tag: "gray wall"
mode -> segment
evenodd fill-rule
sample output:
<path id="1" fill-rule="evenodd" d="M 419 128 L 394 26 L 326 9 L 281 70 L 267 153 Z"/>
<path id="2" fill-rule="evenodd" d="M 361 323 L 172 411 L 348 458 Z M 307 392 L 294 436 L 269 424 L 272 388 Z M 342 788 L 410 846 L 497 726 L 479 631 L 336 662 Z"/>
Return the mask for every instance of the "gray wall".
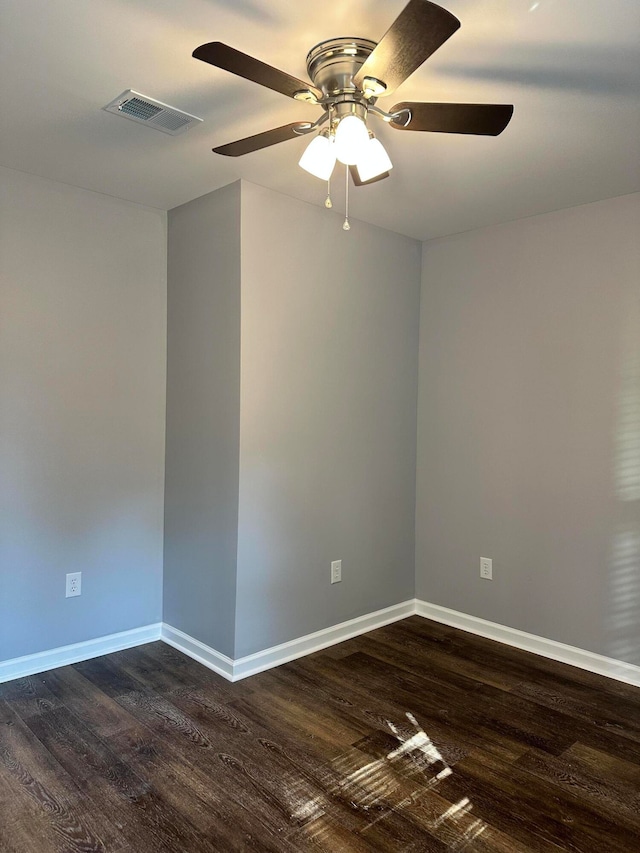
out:
<path id="1" fill-rule="evenodd" d="M 416 542 L 417 594 L 419 598 L 560 641 L 640 664 L 640 195 L 636 194 L 429 242 L 424 246 L 421 312 Z M 494 559 L 494 581 L 479 579 L 480 555 Z"/>
<path id="2" fill-rule="evenodd" d="M 163 476 L 164 470 L 166 213 L 0 168 L 0 661 L 156 622 L 161 619 Z M 83 572 L 82 596 L 65 600 L 65 573 Z"/>
<path id="3" fill-rule="evenodd" d="M 238 495 L 238 461 L 240 394 L 240 186 L 238 182 L 170 211 L 168 251 L 168 334 L 164 610 L 164 621 L 232 657 L 234 640 Z"/>
<path id="4" fill-rule="evenodd" d="M 170 212 L 164 620 L 235 658 L 413 596 L 413 486 L 417 486 L 415 578 L 419 598 L 640 664 L 640 287 L 640 196 L 632 195 L 435 241 L 423 246 L 422 300 L 419 308 L 420 246 L 412 240 L 357 222 L 344 234 L 339 216 L 243 182 L 225 188 Z M 161 619 L 164 469 L 166 214 L 9 170 L 0 171 L 0 661 L 147 624 Z M 83 596 L 64 599 L 64 574 L 83 571 Z M 494 557 L 494 582 L 479 579 L 479 556 Z M 343 583 L 329 585 L 329 562 L 343 559 Z M 416 485 L 416 395 L 418 391 L 418 444 Z M 421 321 L 418 382 L 418 313 Z"/>
<path id="5" fill-rule="evenodd" d="M 242 205 L 242 376 L 236 658 L 414 596 L 415 449 L 420 258 L 420 243 L 357 221 L 345 234 L 340 215 L 243 182 Z M 330 561 L 342 558 L 343 582 L 329 584 Z"/>

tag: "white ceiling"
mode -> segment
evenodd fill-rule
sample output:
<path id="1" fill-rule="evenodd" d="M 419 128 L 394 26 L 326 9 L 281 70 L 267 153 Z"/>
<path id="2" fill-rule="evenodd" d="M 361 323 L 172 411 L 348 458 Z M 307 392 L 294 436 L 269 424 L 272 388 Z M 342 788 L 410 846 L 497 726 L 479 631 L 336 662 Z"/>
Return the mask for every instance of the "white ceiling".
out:
<path id="1" fill-rule="evenodd" d="M 338 4 L 284 0 L 0 0 L 0 164 L 166 210 L 241 178 L 321 206 L 326 188 L 296 165 L 307 140 L 293 140 L 238 159 L 212 154 L 211 147 L 296 120 L 315 119 L 320 111 L 192 59 L 193 48 L 207 41 L 220 40 L 305 80 L 306 51 L 322 39 L 346 35 L 379 39 L 404 6 L 405 0 L 343 0 Z M 376 127 L 395 164 L 390 179 L 352 192 L 351 215 L 421 240 L 640 190 L 640 2 L 636 0 L 443 0 L 442 4 L 461 20 L 462 28 L 380 107 L 406 100 L 513 103 L 516 111 L 509 127 L 498 138 L 397 132 L 379 122 Z M 174 138 L 100 110 L 127 87 L 202 117 L 204 123 Z M 335 181 L 335 209 L 343 209 L 343 181 Z"/>

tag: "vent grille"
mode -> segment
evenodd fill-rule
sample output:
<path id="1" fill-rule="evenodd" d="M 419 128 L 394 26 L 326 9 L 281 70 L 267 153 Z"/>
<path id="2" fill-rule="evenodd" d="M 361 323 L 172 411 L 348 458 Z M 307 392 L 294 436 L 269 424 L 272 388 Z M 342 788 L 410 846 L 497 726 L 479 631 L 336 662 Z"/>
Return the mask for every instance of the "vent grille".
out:
<path id="1" fill-rule="evenodd" d="M 155 123 L 159 127 L 163 127 L 170 131 L 176 131 L 186 125 L 191 124 L 191 118 L 173 113 L 163 112 L 160 116 L 159 114 Z"/>
<path id="2" fill-rule="evenodd" d="M 193 125 L 202 121 L 202 119 L 131 90 L 127 90 L 103 108 L 107 111 L 146 125 L 155 129 L 171 135 L 177 135 L 185 131 Z"/>
<path id="3" fill-rule="evenodd" d="M 132 98 L 120 105 L 119 109 L 128 115 L 145 121 L 162 112 L 162 108 L 136 97 Z"/>

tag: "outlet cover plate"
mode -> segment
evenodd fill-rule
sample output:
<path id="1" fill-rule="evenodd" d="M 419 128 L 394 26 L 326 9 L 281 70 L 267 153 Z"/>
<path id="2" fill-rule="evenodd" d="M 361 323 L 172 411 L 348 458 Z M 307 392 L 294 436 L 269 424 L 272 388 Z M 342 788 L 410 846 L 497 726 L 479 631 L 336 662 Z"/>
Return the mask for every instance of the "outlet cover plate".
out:
<path id="1" fill-rule="evenodd" d="M 341 560 L 331 561 L 331 584 L 341 582 Z"/>
<path id="2" fill-rule="evenodd" d="M 67 598 L 81 595 L 81 580 L 82 572 L 66 573 L 66 596 Z"/>
<path id="3" fill-rule="evenodd" d="M 486 579 L 492 580 L 492 559 L 490 558 L 480 557 L 480 574 L 481 578 Z"/>

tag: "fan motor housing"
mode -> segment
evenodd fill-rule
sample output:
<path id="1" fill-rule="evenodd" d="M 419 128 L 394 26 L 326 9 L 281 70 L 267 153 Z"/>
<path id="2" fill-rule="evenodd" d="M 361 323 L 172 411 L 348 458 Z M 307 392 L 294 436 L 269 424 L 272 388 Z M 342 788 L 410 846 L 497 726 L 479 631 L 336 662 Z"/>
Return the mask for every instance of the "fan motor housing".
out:
<path id="1" fill-rule="evenodd" d="M 321 42 L 311 49 L 307 56 L 307 70 L 310 78 L 316 87 L 320 89 L 326 97 L 334 97 L 343 94 L 353 94 L 356 90 L 353 80 L 359 69 L 376 46 L 376 42 L 367 39 L 356 37 L 342 37 L 326 40 Z"/>

